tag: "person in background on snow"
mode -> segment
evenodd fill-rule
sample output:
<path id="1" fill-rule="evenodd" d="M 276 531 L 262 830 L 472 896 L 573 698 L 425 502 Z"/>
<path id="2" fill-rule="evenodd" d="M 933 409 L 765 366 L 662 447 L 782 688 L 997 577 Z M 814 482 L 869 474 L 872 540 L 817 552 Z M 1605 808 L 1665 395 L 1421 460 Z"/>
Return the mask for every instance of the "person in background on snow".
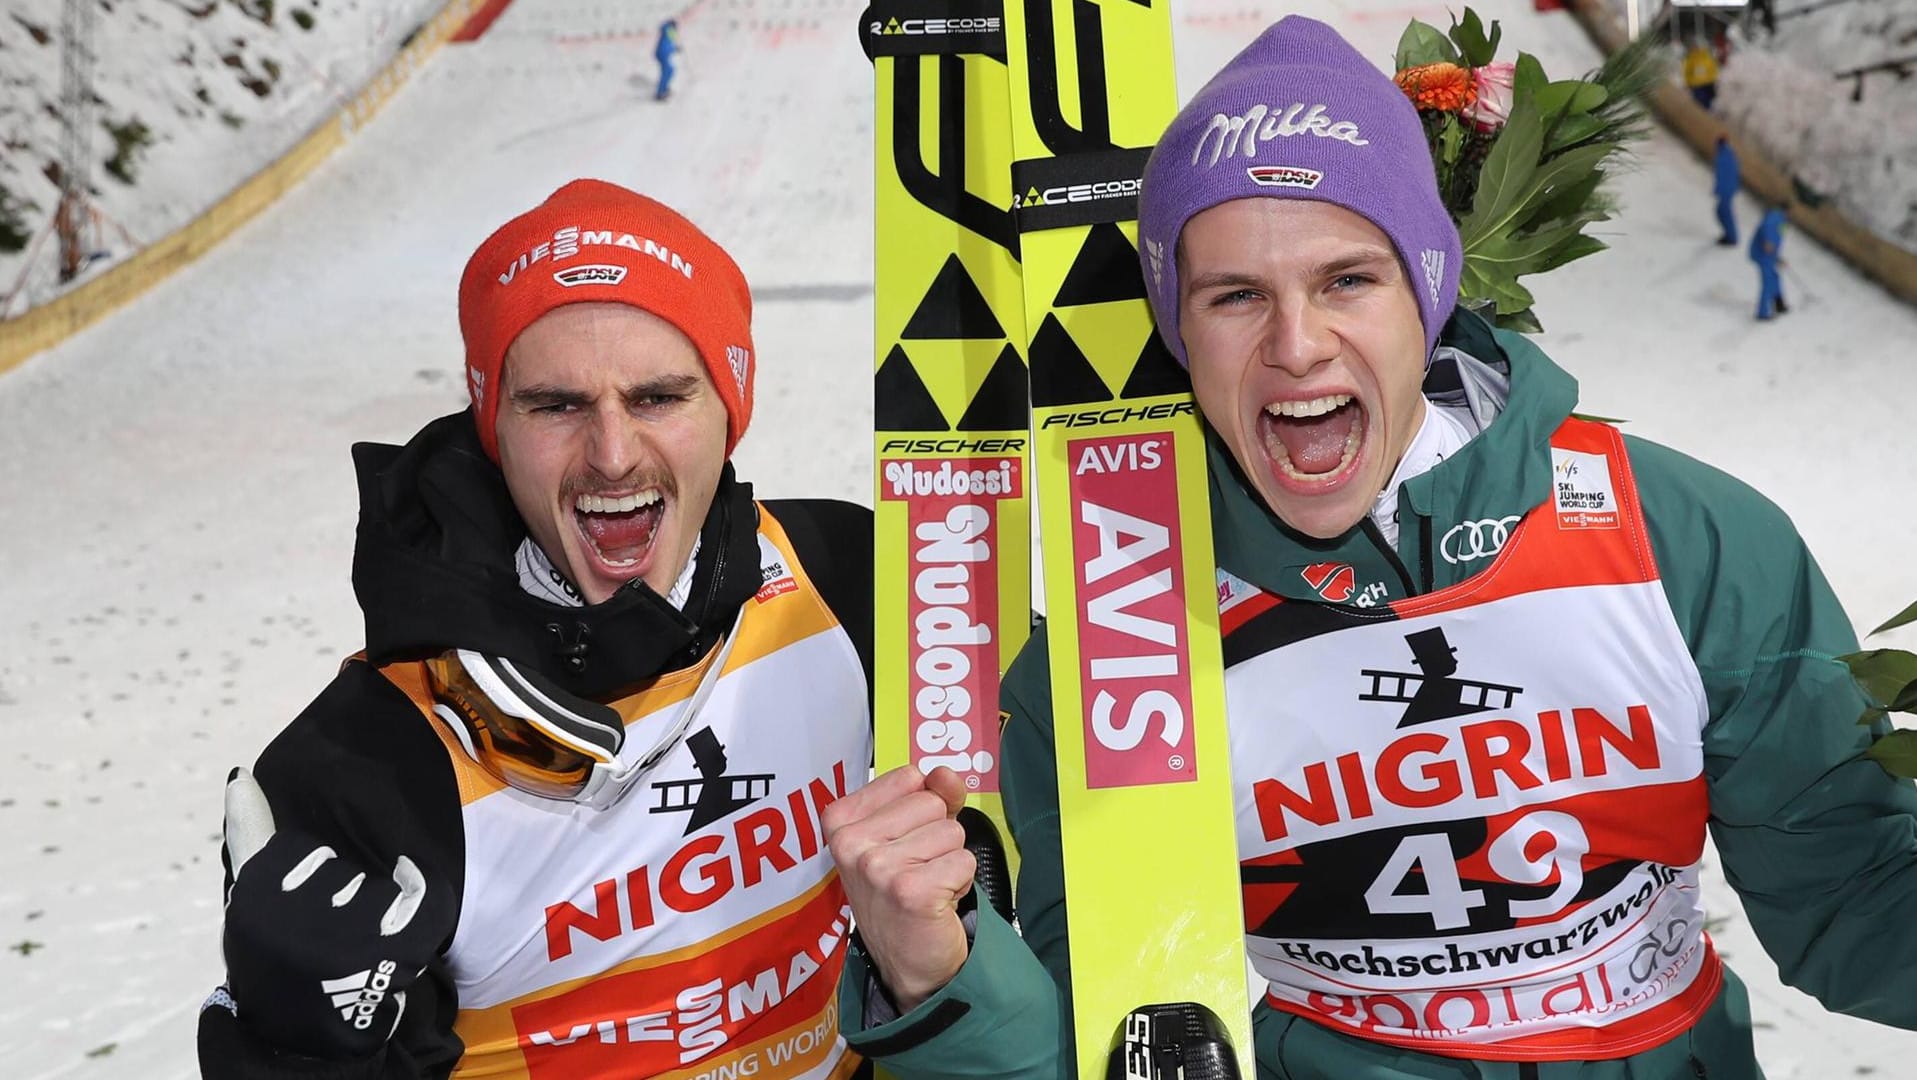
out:
<path id="1" fill-rule="evenodd" d="M 820 807 L 862 785 L 871 766 L 871 512 L 830 500 L 757 501 L 729 460 L 751 417 L 754 381 L 749 286 L 731 257 L 671 208 L 610 183 L 578 179 L 494 232 L 469 259 L 458 293 L 470 408 L 430 422 L 406 446 L 354 446 L 362 500 L 352 582 L 365 615 L 366 646 L 263 752 L 252 773 L 235 769 L 226 789 L 225 982 L 199 1014 L 199 1059 L 205 1078 L 414 1078 L 474 1075 L 653 1077 L 702 1069 L 769 1080 L 849 1076 L 862 1066 L 837 1036 L 832 1000 L 848 930 L 841 885 L 815 835 Z M 726 993 L 774 965 L 788 980 L 757 1010 L 726 1010 Z"/>
<path id="2" fill-rule="evenodd" d="M 1788 313 L 1789 309 L 1782 292 L 1779 269 L 1784 263 L 1781 254 L 1783 231 L 1787 218 L 1787 209 L 1782 205 L 1775 205 L 1767 209 L 1753 235 L 1748 250 L 1749 257 L 1759 267 L 1760 291 L 1755 317 L 1760 321 L 1771 319 L 1774 314 Z"/>
<path id="3" fill-rule="evenodd" d="M 1917 1026 L 1917 793 L 1862 755 L 1883 724 L 1859 726 L 1867 701 L 1839 656 L 1857 649 L 1852 627 L 1786 514 L 1742 482 L 1674 451 L 1578 416 L 1577 383 L 1531 342 L 1456 306 L 1461 251 L 1417 113 L 1394 83 L 1321 22 L 1290 16 L 1267 30 L 1196 94 L 1157 143 L 1144 172 L 1138 220 L 1146 286 L 1164 342 L 1189 370 L 1208 433 L 1213 527 L 1248 957 L 1270 990 L 1254 1010 L 1260 1079 L 1757 1080 L 1748 999 L 1706 933 L 1698 880 L 1708 830 L 1754 930 L 1785 980 L 1837 1010 L 1903 1027 Z M 899 1080 L 960 1077 L 1053 1080 L 1070 1045 L 1073 952 L 1129 947 L 1113 940 L 1069 941 L 1052 731 L 1081 718 L 1053 715 L 1046 626 L 1039 626 L 1003 681 L 1005 809 L 1022 858 L 1016 895 L 1022 942 L 980 903 L 969 931 L 959 914 L 963 881 L 919 873 L 939 844 L 897 826 L 936 815 L 943 779 L 887 773 L 827 816 L 861 930 L 844 978 L 848 1039 Z M 1326 102 L 1325 127 L 1220 153 L 1222 122 L 1275 102 Z M 1276 162 L 1314 185 L 1263 187 L 1251 166 Z M 1030 1043 L 999 1027 L 1057 1015 L 1061 1029 Z M 1349 571 L 1356 587 L 1321 593 L 1325 563 Z M 1031 986 L 1050 975 L 1057 1000 Z"/>
<path id="4" fill-rule="evenodd" d="M 1706 44 L 1700 42 L 1689 49 L 1684 58 L 1682 68 L 1683 78 L 1697 104 L 1707 111 L 1712 109 L 1715 97 L 1719 66 Z"/>
<path id="5" fill-rule="evenodd" d="M 1737 243 L 1738 233 L 1734 210 L 1734 200 L 1741 188 L 1741 171 L 1739 159 L 1727 136 L 1721 134 L 1716 138 L 1713 165 L 1713 191 L 1716 201 L 1716 216 L 1722 232 L 1716 243 L 1721 246 L 1733 246 Z"/>
<path id="6" fill-rule="evenodd" d="M 654 100 L 663 101 L 669 97 L 671 83 L 676 71 L 676 58 L 680 50 L 676 19 L 669 18 L 660 24 L 655 49 L 655 58 L 659 67 L 659 76 Z"/>

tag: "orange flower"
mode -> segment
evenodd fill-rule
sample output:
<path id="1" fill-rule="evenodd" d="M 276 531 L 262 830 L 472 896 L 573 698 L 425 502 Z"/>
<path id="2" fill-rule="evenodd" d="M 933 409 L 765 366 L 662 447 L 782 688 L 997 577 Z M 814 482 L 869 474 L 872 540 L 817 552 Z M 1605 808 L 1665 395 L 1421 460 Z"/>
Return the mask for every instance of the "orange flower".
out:
<path id="1" fill-rule="evenodd" d="M 1469 70 L 1451 63 L 1439 62 L 1401 70 L 1394 79 L 1420 111 L 1456 112 L 1475 104 L 1478 94 Z"/>

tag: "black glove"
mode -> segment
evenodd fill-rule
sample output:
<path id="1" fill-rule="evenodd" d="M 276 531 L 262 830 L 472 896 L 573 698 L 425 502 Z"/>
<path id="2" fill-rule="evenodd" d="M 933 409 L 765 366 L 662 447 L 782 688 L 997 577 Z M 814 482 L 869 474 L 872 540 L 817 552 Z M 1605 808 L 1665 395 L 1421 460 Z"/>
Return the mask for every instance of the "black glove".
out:
<path id="1" fill-rule="evenodd" d="M 223 937 L 231 1005 L 244 1027 L 261 1041 L 284 1051 L 326 1059 L 364 1058 L 377 1053 L 398 1025 L 409 988 L 454 929 L 454 905 L 443 889 L 429 894 L 424 877 L 409 857 L 399 856 L 389 878 L 372 875 L 307 834 L 275 831 L 271 809 L 264 793 L 248 771 L 235 769 L 226 788 L 225 844 L 234 882 L 227 898 Z"/>

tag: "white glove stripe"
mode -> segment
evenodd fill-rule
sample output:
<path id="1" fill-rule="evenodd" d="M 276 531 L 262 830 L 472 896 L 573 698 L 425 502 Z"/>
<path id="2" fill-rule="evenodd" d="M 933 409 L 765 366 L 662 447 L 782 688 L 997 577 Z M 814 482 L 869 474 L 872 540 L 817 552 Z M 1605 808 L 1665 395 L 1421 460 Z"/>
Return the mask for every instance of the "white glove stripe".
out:
<path id="1" fill-rule="evenodd" d="M 359 890 L 365 879 L 366 874 L 362 872 L 357 874 L 340 890 L 331 897 L 331 905 L 335 908 L 342 907 L 349 903 Z"/>
<path id="2" fill-rule="evenodd" d="M 337 853 L 331 846 L 321 845 L 311 851 L 282 878 L 281 887 L 283 892 L 291 892 L 301 886 L 329 860 L 335 858 Z"/>
<path id="3" fill-rule="evenodd" d="M 393 878 L 400 891 L 383 916 L 380 925 L 381 936 L 391 936 L 398 933 L 408 925 L 422 904 L 426 886 L 424 876 L 408 856 L 397 856 Z"/>
<path id="4" fill-rule="evenodd" d="M 269 803 L 257 782 L 246 769 L 238 769 L 224 791 L 224 834 L 232 874 L 237 877 L 242 868 L 267 842 L 275 832 L 275 823 Z"/>

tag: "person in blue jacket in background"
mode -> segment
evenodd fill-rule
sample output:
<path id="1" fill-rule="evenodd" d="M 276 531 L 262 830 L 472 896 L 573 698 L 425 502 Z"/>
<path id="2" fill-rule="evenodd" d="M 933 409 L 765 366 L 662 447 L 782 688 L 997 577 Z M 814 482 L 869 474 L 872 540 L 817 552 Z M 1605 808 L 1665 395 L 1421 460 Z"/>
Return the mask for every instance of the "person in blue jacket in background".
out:
<path id="1" fill-rule="evenodd" d="M 659 65 L 660 72 L 654 100 L 664 101 L 669 95 L 671 82 L 675 73 L 675 59 L 680 49 L 678 40 L 676 19 L 669 18 L 660 25 L 655 51 L 655 57 Z"/>
<path id="2" fill-rule="evenodd" d="M 1720 135 L 1716 138 L 1713 168 L 1717 218 L 1722 231 L 1717 243 L 1721 246 L 1733 246 L 1737 243 L 1738 233 L 1734 212 L 1733 201 L 1741 186 L 1741 171 L 1739 159 L 1726 136 Z"/>
<path id="3" fill-rule="evenodd" d="M 1780 255 L 1783 229 L 1786 219 L 1786 211 L 1784 205 L 1774 205 L 1766 211 L 1752 238 L 1748 251 L 1750 258 L 1758 265 L 1760 276 L 1760 294 L 1756 315 L 1757 320 L 1769 320 L 1776 314 L 1788 313 L 1788 307 L 1782 294 L 1779 268 L 1783 263 Z"/>

